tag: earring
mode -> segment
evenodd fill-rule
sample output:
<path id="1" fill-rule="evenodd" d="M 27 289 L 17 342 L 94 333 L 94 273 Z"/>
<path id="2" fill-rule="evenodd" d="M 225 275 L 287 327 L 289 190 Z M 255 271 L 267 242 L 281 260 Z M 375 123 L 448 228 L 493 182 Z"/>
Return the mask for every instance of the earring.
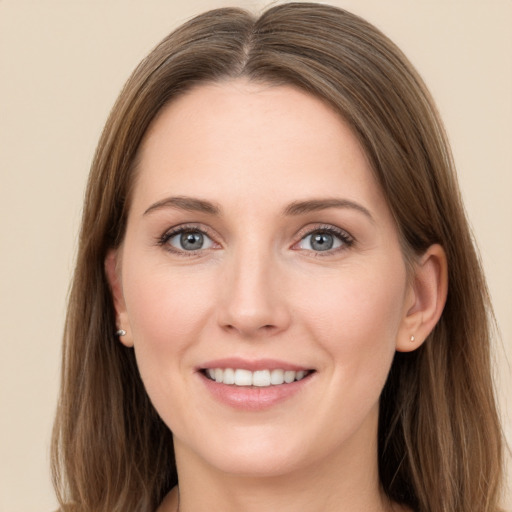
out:
<path id="1" fill-rule="evenodd" d="M 410 341 L 413 342 L 415 341 L 415 337 L 413 334 L 410 338 Z"/>
<path id="2" fill-rule="evenodd" d="M 120 329 L 116 331 L 116 336 L 124 336 L 128 333 L 125 330 L 121 329 Z"/>

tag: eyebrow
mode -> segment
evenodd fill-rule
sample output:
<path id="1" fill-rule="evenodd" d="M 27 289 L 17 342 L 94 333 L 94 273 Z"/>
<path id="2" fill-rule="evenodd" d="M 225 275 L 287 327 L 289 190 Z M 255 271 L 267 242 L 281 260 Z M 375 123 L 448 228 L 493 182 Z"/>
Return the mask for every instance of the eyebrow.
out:
<path id="1" fill-rule="evenodd" d="M 167 208 L 171 208 L 189 211 L 201 212 L 213 215 L 220 215 L 220 207 L 213 203 L 208 201 L 186 196 L 178 196 L 174 197 L 169 197 L 155 203 L 145 210 L 144 215 L 159 209 Z"/>
<path id="2" fill-rule="evenodd" d="M 375 222 L 369 210 L 360 204 L 347 199 L 331 198 L 326 199 L 313 199 L 301 201 L 295 201 L 286 206 L 283 212 L 283 216 L 296 216 L 332 208 L 352 209 L 362 213 L 366 216 L 373 222 Z M 143 215 L 146 215 L 154 211 L 166 208 L 170 208 L 189 211 L 200 212 L 217 216 L 221 214 L 221 208 L 216 204 L 206 200 L 185 196 L 174 196 L 159 201 L 153 204 L 146 209 Z"/>
<path id="3" fill-rule="evenodd" d="M 352 209 L 362 213 L 366 216 L 374 223 L 374 219 L 369 210 L 360 204 L 356 202 L 347 199 L 329 198 L 327 199 L 315 199 L 303 201 L 297 201 L 293 202 L 284 209 L 284 215 L 291 216 L 302 215 L 308 213 L 331 208 L 343 208 Z"/>

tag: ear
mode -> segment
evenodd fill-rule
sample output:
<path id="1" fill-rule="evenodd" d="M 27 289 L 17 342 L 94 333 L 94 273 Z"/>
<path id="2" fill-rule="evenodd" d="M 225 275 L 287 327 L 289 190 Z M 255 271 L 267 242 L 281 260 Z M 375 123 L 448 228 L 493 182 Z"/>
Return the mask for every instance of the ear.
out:
<path id="1" fill-rule="evenodd" d="M 118 249 L 110 249 L 105 260 L 105 273 L 110 286 L 111 292 L 116 313 L 116 330 L 123 330 L 127 333 L 119 336 L 121 343 L 128 347 L 133 347 L 132 331 L 130 327 L 128 315 L 124 298 L 120 276 L 120 265 Z"/>
<path id="2" fill-rule="evenodd" d="M 433 329 L 441 316 L 446 300 L 448 288 L 448 274 L 446 254 L 443 248 L 438 243 L 429 247 L 414 266 L 414 273 L 411 279 L 406 299 L 404 315 L 397 338 L 396 351 L 407 352 L 415 350 L 422 344 Z"/>

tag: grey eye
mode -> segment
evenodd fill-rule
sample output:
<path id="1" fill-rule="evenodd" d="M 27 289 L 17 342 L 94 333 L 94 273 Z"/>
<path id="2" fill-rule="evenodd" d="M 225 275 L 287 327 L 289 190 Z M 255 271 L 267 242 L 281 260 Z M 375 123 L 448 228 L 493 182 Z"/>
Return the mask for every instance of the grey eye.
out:
<path id="1" fill-rule="evenodd" d="M 316 233 L 311 236 L 310 244 L 312 249 L 318 251 L 323 251 L 328 250 L 332 248 L 334 244 L 334 238 L 331 234 L 325 233 Z"/>
<path id="2" fill-rule="evenodd" d="M 338 236 L 325 231 L 316 231 L 309 234 L 302 239 L 299 244 L 299 248 L 318 252 L 326 251 L 340 247 L 345 242 Z"/>
<path id="3" fill-rule="evenodd" d="M 173 236 L 169 239 L 168 243 L 175 248 L 184 251 L 193 251 L 210 248 L 213 244 L 211 239 L 200 231 L 184 231 Z"/>
<path id="4" fill-rule="evenodd" d="M 186 250 L 197 250 L 202 248 L 203 244 L 204 236 L 200 233 L 182 233 L 180 236 L 180 242 L 182 247 Z"/>

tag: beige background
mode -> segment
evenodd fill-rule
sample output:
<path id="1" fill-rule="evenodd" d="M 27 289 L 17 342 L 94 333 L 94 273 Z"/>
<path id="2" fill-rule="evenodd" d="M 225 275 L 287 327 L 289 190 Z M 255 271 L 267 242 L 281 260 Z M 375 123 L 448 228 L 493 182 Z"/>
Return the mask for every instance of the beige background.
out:
<path id="1" fill-rule="evenodd" d="M 55 507 L 48 471 L 48 445 L 58 386 L 60 341 L 68 283 L 73 262 L 84 185 L 91 158 L 104 121 L 122 85 L 134 66 L 166 33 L 192 15 L 220 5 L 239 5 L 258 10 L 267 5 L 268 1 L 178 0 L 87 0 L 0 0 L 0 323 L 0 512 L 48 511 Z M 401 46 L 423 75 L 437 101 L 452 142 L 468 213 L 483 257 L 503 339 L 496 347 L 497 374 L 506 435 L 512 441 L 511 400 L 512 378 L 508 361 L 512 360 L 512 104 L 512 2 L 495 0 L 330 0 L 334 4 L 350 9 L 377 25 Z M 506 505 L 512 509 L 510 493 Z"/>

